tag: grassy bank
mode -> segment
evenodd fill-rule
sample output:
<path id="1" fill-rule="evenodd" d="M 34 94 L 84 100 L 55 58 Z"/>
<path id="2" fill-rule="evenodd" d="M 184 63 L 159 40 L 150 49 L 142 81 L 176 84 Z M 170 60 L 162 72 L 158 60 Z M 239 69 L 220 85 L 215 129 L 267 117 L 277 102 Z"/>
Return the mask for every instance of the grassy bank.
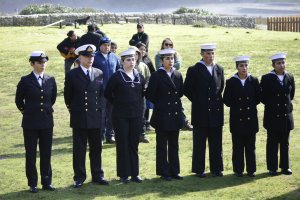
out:
<path id="1" fill-rule="evenodd" d="M 145 25 L 145 31 L 150 35 L 150 56 L 153 60 L 156 53 L 160 48 L 162 40 L 167 37 L 171 37 L 177 50 L 183 58 L 183 66 L 181 71 L 184 76 L 188 67 L 200 60 L 199 49 L 199 43 L 217 42 L 217 62 L 223 66 L 227 79 L 235 72 L 235 65 L 232 60 L 233 56 L 245 54 L 252 56 L 250 64 L 250 73 L 260 78 L 264 74 L 271 70 L 271 63 L 268 57 L 275 52 L 283 51 L 288 53 L 287 64 L 287 70 L 294 74 L 296 83 L 296 93 L 294 103 L 295 130 L 291 131 L 290 146 L 290 153 L 291 167 L 294 172 L 292 176 L 283 176 L 269 177 L 267 173 L 265 156 L 266 132 L 262 126 L 262 116 L 263 106 L 259 105 L 260 130 L 257 136 L 256 150 L 257 154 L 257 176 L 253 178 L 244 177 L 240 178 L 233 176 L 231 160 L 231 137 L 228 125 L 228 109 L 225 110 L 225 119 L 223 143 L 224 168 L 224 177 L 218 178 L 209 176 L 204 179 L 196 178 L 191 172 L 192 132 L 182 131 L 180 137 L 180 151 L 181 173 L 184 177 L 183 181 L 162 182 L 155 174 L 155 132 L 149 132 L 150 144 L 140 144 L 140 175 L 146 180 L 141 184 L 132 183 L 125 185 L 119 184 L 116 174 L 116 166 L 115 145 L 104 144 L 102 156 L 105 176 L 110 182 L 110 187 L 100 186 L 90 183 L 91 177 L 89 173 L 85 184 L 80 190 L 73 190 L 72 185 L 73 172 L 72 165 L 72 143 L 71 130 L 69 126 L 69 114 L 64 104 L 62 95 L 64 78 L 63 59 L 56 49 L 56 45 L 65 38 L 69 28 L 59 29 L 54 27 L 43 29 L 39 27 L 0 27 L 0 80 L 2 87 L 0 87 L 0 189 L 0 199 L 34 199 L 69 199 L 115 199 L 119 198 L 146 199 L 168 198 L 175 199 L 300 199 L 300 138 L 299 134 L 300 106 L 300 68 L 300 33 L 274 32 L 233 28 L 194 28 L 190 26 L 156 25 Z M 46 72 L 55 76 L 58 86 L 58 98 L 54 108 L 55 125 L 52 157 L 53 183 L 58 189 L 53 193 L 41 191 L 36 195 L 29 194 L 25 172 L 25 160 L 21 122 L 21 116 L 14 103 L 14 97 L 17 83 L 22 75 L 28 74 L 31 70 L 28 59 L 31 50 L 45 50 L 50 58 Z M 100 28 L 113 40 L 119 44 L 118 53 L 128 47 L 128 41 L 136 30 L 135 24 L 126 24 L 124 25 L 106 25 Z M 186 115 L 190 118 L 190 104 L 185 97 L 183 98 Z M 75 30 L 80 36 L 87 30 L 84 25 Z M 87 170 L 89 170 L 89 159 L 87 159 Z"/>

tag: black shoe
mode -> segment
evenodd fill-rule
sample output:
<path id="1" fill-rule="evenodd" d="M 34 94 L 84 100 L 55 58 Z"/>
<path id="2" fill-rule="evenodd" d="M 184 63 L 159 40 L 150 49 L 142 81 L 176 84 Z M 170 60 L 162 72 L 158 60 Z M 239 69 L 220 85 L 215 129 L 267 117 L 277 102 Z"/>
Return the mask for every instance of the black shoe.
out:
<path id="1" fill-rule="evenodd" d="M 51 185 L 43 185 L 42 188 L 43 190 L 54 191 L 55 189 L 55 187 L 50 184 Z"/>
<path id="2" fill-rule="evenodd" d="M 139 138 L 139 142 L 142 143 L 149 143 L 149 141 L 146 137 L 145 135 L 141 135 Z"/>
<path id="3" fill-rule="evenodd" d="M 196 176 L 200 178 L 205 178 L 206 176 L 205 172 L 201 172 L 203 173 L 197 173 Z"/>
<path id="4" fill-rule="evenodd" d="M 217 172 L 213 172 L 211 173 L 218 177 L 222 177 L 223 175 L 224 174 L 220 171 L 215 171 Z"/>
<path id="5" fill-rule="evenodd" d="M 287 175 L 291 175 L 292 174 L 292 170 L 290 169 L 282 169 L 281 173 Z"/>
<path id="6" fill-rule="evenodd" d="M 241 173 L 235 172 L 235 176 L 238 177 L 243 177 L 243 173 Z"/>
<path id="7" fill-rule="evenodd" d="M 171 181 L 173 179 L 169 176 L 161 176 L 160 179 L 167 181 Z"/>
<path id="8" fill-rule="evenodd" d="M 78 188 L 82 187 L 83 183 L 84 182 L 78 181 L 74 181 L 74 185 L 73 186 L 74 188 Z"/>
<path id="9" fill-rule="evenodd" d="M 174 175 L 171 177 L 178 180 L 182 180 L 184 178 L 178 174 L 176 175 Z"/>
<path id="10" fill-rule="evenodd" d="M 141 183 L 142 182 L 142 178 L 139 176 L 135 176 L 131 178 L 131 181 L 134 182 Z"/>
<path id="11" fill-rule="evenodd" d="M 270 170 L 269 173 L 270 176 L 274 176 L 278 175 L 277 171 L 276 170 L 274 171 Z"/>
<path id="12" fill-rule="evenodd" d="M 115 144 L 115 142 L 116 142 L 114 137 L 110 137 L 112 138 L 106 138 L 106 143 L 111 144 Z"/>
<path id="13" fill-rule="evenodd" d="M 186 120 L 183 126 L 182 130 L 186 130 L 191 131 L 193 130 L 193 126 L 190 124 L 188 120 Z"/>
<path id="14" fill-rule="evenodd" d="M 251 177 L 255 177 L 255 173 L 253 172 L 249 172 L 248 171 L 247 176 Z"/>
<path id="15" fill-rule="evenodd" d="M 29 192 L 32 193 L 37 193 L 38 192 L 38 188 L 35 186 L 30 186 Z"/>
<path id="16" fill-rule="evenodd" d="M 92 179 L 92 182 L 95 183 L 102 185 L 109 185 L 109 182 L 102 177 L 101 177 L 97 179 Z"/>
<path id="17" fill-rule="evenodd" d="M 121 182 L 125 184 L 129 183 L 131 181 L 127 178 L 129 177 L 122 177 L 120 178 L 120 182 Z"/>

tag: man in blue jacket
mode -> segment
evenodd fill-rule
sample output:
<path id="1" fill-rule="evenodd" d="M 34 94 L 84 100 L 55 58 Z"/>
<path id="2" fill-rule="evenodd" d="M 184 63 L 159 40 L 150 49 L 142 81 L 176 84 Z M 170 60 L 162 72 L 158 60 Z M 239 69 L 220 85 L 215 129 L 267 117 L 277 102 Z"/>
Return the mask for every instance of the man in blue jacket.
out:
<path id="1" fill-rule="evenodd" d="M 99 51 L 96 53 L 93 65 L 93 67 L 100 69 L 103 73 L 103 84 L 104 88 L 105 88 L 108 81 L 111 76 L 116 70 L 120 68 L 120 61 L 117 55 L 111 52 L 110 53 L 111 41 L 108 37 L 104 37 L 99 40 L 101 41 L 100 42 Z M 105 98 L 101 98 L 102 119 L 101 120 L 102 126 L 101 133 L 102 139 L 106 138 L 106 142 L 109 143 L 115 143 L 114 133 L 112 125 L 111 115 L 112 111 L 112 107 L 111 103 L 107 102 Z"/>

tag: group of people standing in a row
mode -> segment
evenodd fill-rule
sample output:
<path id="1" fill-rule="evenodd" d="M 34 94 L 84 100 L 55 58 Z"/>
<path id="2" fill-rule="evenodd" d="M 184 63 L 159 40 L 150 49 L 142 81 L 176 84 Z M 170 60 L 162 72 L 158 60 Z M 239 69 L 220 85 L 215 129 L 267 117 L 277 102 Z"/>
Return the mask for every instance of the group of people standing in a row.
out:
<path id="1" fill-rule="evenodd" d="M 79 62 L 78 55 L 75 54 L 75 49 L 82 45 L 89 44 L 93 44 L 96 48 L 95 60 L 94 61 L 93 66 L 103 71 L 104 81 L 104 89 L 106 84 L 111 75 L 120 68 L 120 58 L 115 54 L 118 47 L 116 43 L 111 41 L 106 35 L 106 34 L 99 30 L 96 25 L 92 24 L 88 26 L 88 32 L 81 37 L 80 37 L 72 30 L 67 33 L 67 38 L 57 45 L 57 48 L 65 59 L 65 74 L 69 71 L 74 63 L 79 67 Z M 132 48 L 136 50 L 136 68 L 140 74 L 144 76 L 147 86 L 149 81 L 150 75 L 158 69 L 161 65 L 159 54 L 155 55 L 155 67 L 148 55 L 149 36 L 144 31 L 144 25 L 140 22 L 137 26 L 137 33 L 133 35 L 129 42 Z M 114 132 L 112 125 L 111 115 L 112 109 L 111 103 L 104 98 L 103 97 L 101 102 L 102 108 L 102 140 L 108 143 L 115 143 Z M 144 112 L 144 117 L 143 122 L 144 124 L 142 132 L 140 136 L 140 142 L 149 143 L 149 141 L 144 133 L 152 129 L 149 122 L 150 112 L 148 110 L 153 108 L 153 104 L 146 99 L 146 106 Z M 170 38 L 165 38 L 162 43 L 161 49 L 170 48 L 174 45 Z M 181 66 L 181 57 L 176 53 L 175 56 L 175 63 L 174 67 L 179 70 Z M 185 116 L 184 130 L 192 130 L 192 126 Z"/>
<path id="2" fill-rule="evenodd" d="M 181 97 L 185 95 L 192 103 L 193 146 L 192 167 L 192 172 L 201 178 L 206 177 L 205 168 L 205 162 L 206 140 L 208 140 L 210 169 L 211 174 L 223 177 L 222 139 L 222 132 L 224 121 L 224 104 L 230 107 L 230 131 L 232 135 L 233 152 L 232 159 L 234 174 L 239 177 L 243 176 L 244 168 L 244 153 L 246 158 L 246 170 L 248 176 L 254 177 L 256 172 L 255 141 L 258 130 L 257 105 L 261 102 L 265 105 L 264 116 L 264 126 L 267 131 L 267 167 L 271 176 L 277 175 L 278 167 L 278 145 L 280 145 L 280 167 L 283 174 L 292 175 L 289 162 L 289 133 L 294 128 L 292 112 L 293 108 L 292 102 L 295 92 L 295 85 L 293 76 L 285 71 L 286 54 L 281 53 L 271 56 L 273 71 L 263 76 L 260 83 L 258 79 L 248 73 L 249 61 L 249 56 L 239 56 L 234 59 L 237 71 L 225 84 L 223 69 L 219 64 L 215 63 L 216 44 L 202 44 L 200 49 L 201 59 L 194 66 L 189 67 L 184 81 L 176 66 L 179 61 L 179 57 L 170 39 L 164 40 L 162 49 L 158 53 L 160 67 L 147 78 L 144 71 L 150 68 L 136 67 L 141 58 L 138 52 L 147 52 L 147 43 L 137 43 L 138 49 L 131 47 L 121 53 L 119 61 L 114 53 L 108 53 L 111 40 L 103 36 L 99 41 L 99 51 L 94 44 L 84 44 L 78 47 L 74 51 L 80 62 L 78 67 L 66 73 L 64 92 L 65 103 L 70 113 L 70 124 L 73 130 L 73 152 L 74 188 L 80 188 L 86 179 L 85 157 L 88 141 L 92 181 L 101 185 L 108 185 L 101 165 L 102 139 L 103 123 L 109 116 L 103 116 L 104 109 L 111 109 L 111 116 L 112 126 L 114 132 L 117 152 L 117 175 L 122 183 L 127 183 L 131 181 L 141 183 L 142 179 L 139 175 L 139 166 L 138 147 L 145 120 L 145 97 L 152 104 L 153 110 L 150 122 L 156 133 L 156 174 L 164 180 L 183 179 L 180 174 L 179 149 L 178 140 L 180 131 L 186 123 Z M 48 59 L 43 51 L 33 51 L 29 59 L 33 70 L 29 75 L 22 77 L 17 87 L 16 98 L 16 105 L 23 115 L 22 125 L 26 152 L 26 173 L 31 192 L 36 193 L 38 176 L 35 164 L 37 143 L 39 141 L 41 164 L 41 181 L 44 190 L 55 190 L 51 184 L 52 174 L 50 161 L 53 131 L 53 105 L 56 99 L 56 84 L 54 78 L 44 73 Z M 110 63 L 113 59 L 118 66 L 112 71 L 95 67 L 94 63 Z M 103 99 L 107 102 L 104 108 Z M 111 108 L 106 108 L 109 103 Z"/>

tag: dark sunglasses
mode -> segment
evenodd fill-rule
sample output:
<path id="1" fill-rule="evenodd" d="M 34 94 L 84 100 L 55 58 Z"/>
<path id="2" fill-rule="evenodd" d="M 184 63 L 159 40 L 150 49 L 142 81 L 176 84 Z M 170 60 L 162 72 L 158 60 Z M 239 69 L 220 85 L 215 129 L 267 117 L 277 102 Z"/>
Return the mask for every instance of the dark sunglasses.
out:
<path id="1" fill-rule="evenodd" d="M 174 45 L 170 43 L 166 43 L 163 45 L 168 46 L 172 46 Z"/>

